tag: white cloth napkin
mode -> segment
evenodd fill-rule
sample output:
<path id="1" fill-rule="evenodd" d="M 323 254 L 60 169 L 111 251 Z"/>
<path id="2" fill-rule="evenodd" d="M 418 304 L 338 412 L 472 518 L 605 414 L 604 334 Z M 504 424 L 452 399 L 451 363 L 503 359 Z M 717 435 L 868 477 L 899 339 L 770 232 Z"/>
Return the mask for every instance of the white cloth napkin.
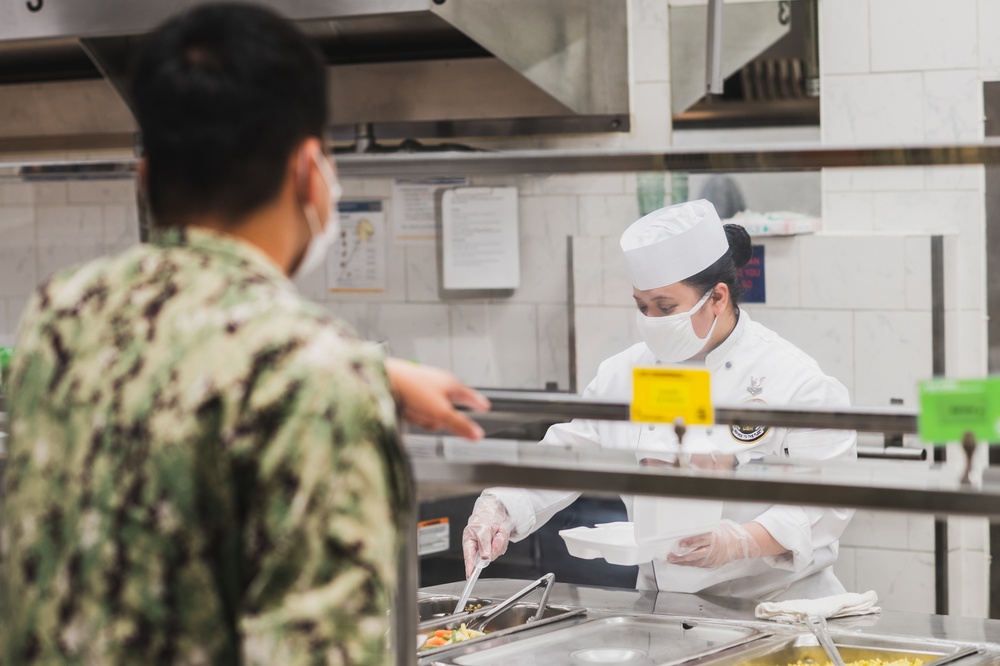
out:
<path id="1" fill-rule="evenodd" d="M 826 618 L 833 618 L 856 615 L 872 614 L 881 612 L 881 608 L 875 605 L 879 599 L 873 590 L 862 593 L 847 593 L 812 599 L 789 600 L 780 602 L 765 602 L 758 605 L 755 610 L 756 618 L 786 623 L 803 623 L 808 616 L 814 615 Z"/>

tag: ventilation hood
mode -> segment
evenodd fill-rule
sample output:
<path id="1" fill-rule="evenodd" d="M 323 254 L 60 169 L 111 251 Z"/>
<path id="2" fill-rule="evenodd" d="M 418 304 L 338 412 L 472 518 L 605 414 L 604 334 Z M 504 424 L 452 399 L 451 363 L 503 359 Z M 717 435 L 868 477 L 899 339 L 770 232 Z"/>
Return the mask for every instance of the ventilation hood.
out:
<path id="1" fill-rule="evenodd" d="M 331 129 L 337 138 L 353 138 L 358 127 L 373 128 L 378 138 L 481 136 L 499 134 L 626 131 L 629 127 L 626 0 L 293 0 L 270 0 L 266 4 L 290 18 L 314 41 L 326 57 L 331 93 Z M 199 3 L 191 0 L 21 0 L 0 5 L 0 150 L 131 146 L 135 129 L 124 84 L 130 57 L 145 35 L 172 14 Z"/>

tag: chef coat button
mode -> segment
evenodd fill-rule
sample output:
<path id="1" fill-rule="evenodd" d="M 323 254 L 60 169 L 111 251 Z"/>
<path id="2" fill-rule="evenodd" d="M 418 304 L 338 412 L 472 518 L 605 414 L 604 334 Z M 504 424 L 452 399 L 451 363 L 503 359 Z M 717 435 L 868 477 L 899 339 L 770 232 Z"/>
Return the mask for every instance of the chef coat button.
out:
<path id="1" fill-rule="evenodd" d="M 712 429 L 710 428 L 706 430 L 706 434 L 710 436 L 712 435 Z"/>
<path id="2" fill-rule="evenodd" d="M 728 361 L 725 364 L 725 368 L 727 369 L 731 369 L 732 365 L 732 363 Z"/>
<path id="3" fill-rule="evenodd" d="M 653 425 L 649 425 L 648 428 L 649 431 L 651 431 L 655 430 L 655 426 Z"/>

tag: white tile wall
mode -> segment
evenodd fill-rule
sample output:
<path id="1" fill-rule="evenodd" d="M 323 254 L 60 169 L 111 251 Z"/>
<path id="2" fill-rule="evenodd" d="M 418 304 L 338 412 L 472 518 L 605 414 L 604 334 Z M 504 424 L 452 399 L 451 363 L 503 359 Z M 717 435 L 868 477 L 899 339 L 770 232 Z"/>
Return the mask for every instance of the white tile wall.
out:
<path id="1" fill-rule="evenodd" d="M 931 261 L 931 242 L 928 236 L 908 237 L 904 239 L 905 251 L 906 309 L 911 310 L 928 310 L 931 306 L 931 277 L 929 268 Z"/>
<path id="2" fill-rule="evenodd" d="M 597 195 L 585 194 L 578 197 L 578 233 L 583 236 L 612 236 L 619 237 L 629 225 L 637 219 L 638 215 L 637 196 L 628 194 L 612 195 Z"/>
<path id="3" fill-rule="evenodd" d="M 565 304 L 559 305 L 537 305 L 539 381 L 543 387 L 549 382 L 556 382 L 560 390 L 569 390 L 568 310 Z"/>
<path id="4" fill-rule="evenodd" d="M 26 205 L 30 205 L 34 204 L 35 198 L 35 189 L 33 185 L 28 183 L 0 183 L 0 204 L 5 206 Z"/>
<path id="5" fill-rule="evenodd" d="M 985 552 L 989 552 L 989 519 L 974 517 L 949 517 L 948 522 L 948 530 L 949 548 Z"/>
<path id="6" fill-rule="evenodd" d="M 811 307 L 844 310 L 858 309 L 899 310 L 904 308 L 906 288 L 905 271 L 905 244 L 900 236 L 838 236 L 818 234 L 800 237 L 802 266 L 810 267 L 802 275 L 801 301 Z"/>
<path id="7" fill-rule="evenodd" d="M 597 369 L 601 361 L 627 348 L 639 340 L 634 322 L 636 310 L 634 306 L 628 307 L 607 307 L 577 306 L 576 311 L 577 366 L 580 391 L 596 376 Z"/>
<path id="8" fill-rule="evenodd" d="M 369 305 L 369 334 L 372 339 L 388 342 L 391 353 L 395 356 L 451 370 L 453 366 L 451 360 L 450 317 L 449 306 L 444 304 L 377 303 Z"/>
<path id="9" fill-rule="evenodd" d="M 132 180 L 96 181 L 84 181 L 71 181 L 67 183 L 67 203 L 72 204 L 119 204 L 126 201 L 134 201 L 136 194 L 135 186 Z"/>
<path id="10" fill-rule="evenodd" d="M 573 242 L 574 300 L 575 304 L 598 306 L 603 304 L 604 291 L 603 282 L 604 269 L 603 264 L 603 239 L 599 237 L 588 238 L 584 237 L 576 237 Z"/>
<path id="11" fill-rule="evenodd" d="M 62 268 L 82 263 L 103 254 L 103 244 L 99 241 L 78 240 L 73 242 L 61 242 L 40 245 L 37 257 L 38 275 L 39 280 L 44 280 Z"/>
<path id="12" fill-rule="evenodd" d="M 982 120 L 983 108 L 982 81 L 976 69 L 964 69 L 960 70 L 934 71 L 924 72 L 924 91 L 925 95 L 923 112 L 925 129 L 925 139 L 929 142 L 972 142 L 982 140 L 984 131 Z"/>
<path id="13" fill-rule="evenodd" d="M 34 246 L 25 244 L 5 245 L 0 246 L 0 296 L 27 296 L 39 281 L 37 269 L 37 258 Z"/>
<path id="14" fill-rule="evenodd" d="M 948 0 L 944 2 L 903 0 L 870 0 L 870 32 L 871 66 L 873 72 L 886 72 L 964 68 L 978 67 L 977 0 Z"/>
<path id="15" fill-rule="evenodd" d="M 632 44 L 631 73 L 633 78 L 637 83 L 669 81 L 669 45 L 668 4 L 666 0 L 635 2 L 631 9 L 631 32 L 630 37 Z"/>
<path id="16" fill-rule="evenodd" d="M 821 122 L 824 141 L 833 144 L 878 144 L 917 143 L 924 139 L 923 101 L 923 74 L 915 72 L 901 73 L 827 76 L 822 80 Z"/>
<path id="17" fill-rule="evenodd" d="M 633 289 L 632 282 L 620 245 L 620 236 L 605 236 L 601 239 L 603 279 L 602 284 L 603 293 L 602 304 L 612 306 L 634 307 Z"/>
<path id="18" fill-rule="evenodd" d="M 858 590 L 856 580 L 856 572 L 855 549 L 841 544 L 837 560 L 833 566 L 834 572 L 848 592 L 858 592 L 864 590 Z"/>
<path id="19" fill-rule="evenodd" d="M 323 304 L 332 314 L 345 323 L 353 330 L 354 334 L 364 339 L 375 339 L 370 333 L 369 307 L 365 304 L 357 303 L 327 302 Z"/>
<path id="20" fill-rule="evenodd" d="M 437 245 L 432 243 L 421 245 L 408 245 L 405 249 L 406 301 L 411 302 L 437 302 L 440 297 L 439 291 L 440 283 Z M 522 267 L 526 266 L 522 255 Z M 531 284 L 526 279 L 525 284 Z"/>
<path id="21" fill-rule="evenodd" d="M 875 590 L 879 596 L 880 604 L 884 609 L 919 613 L 933 613 L 935 609 L 934 588 L 934 563 L 933 554 L 906 550 L 892 550 L 885 548 L 887 539 L 878 537 L 870 543 L 873 547 L 855 548 L 856 591 Z"/>
<path id="22" fill-rule="evenodd" d="M 508 303 L 483 303 L 451 305 L 452 367 L 461 373 L 464 380 L 478 386 L 521 388 L 539 388 L 536 308 L 531 305 Z"/>
<path id="23" fill-rule="evenodd" d="M 643 137 L 630 142 L 646 149 L 653 149 L 670 145 L 672 131 L 670 113 L 664 113 L 661 109 L 670 109 L 671 97 L 671 91 L 669 82 L 641 82 L 634 85 L 631 98 L 633 104 L 632 121 L 635 132 L 635 137 Z"/>
<path id="24" fill-rule="evenodd" d="M 823 27 L 820 42 L 820 66 L 823 75 L 865 73 L 870 72 L 869 23 L 869 0 L 820 0 L 820 23 Z"/>
<path id="25" fill-rule="evenodd" d="M 916 405 L 916 383 L 931 376 L 931 312 L 895 312 L 857 311 L 855 315 L 855 402 L 860 405 L 889 406 L 891 398 L 903 398 L 906 405 Z"/>
<path id="26" fill-rule="evenodd" d="M 973 377 L 982 376 L 987 365 L 987 330 L 988 318 L 981 310 L 949 312 L 945 321 L 946 367 L 947 375 L 955 377 Z"/>
<path id="27" fill-rule="evenodd" d="M 567 260 L 567 237 L 575 235 L 577 224 L 577 198 L 567 195 L 522 196 L 520 208 L 521 230 L 520 246 L 521 276 L 522 287 L 515 292 L 513 300 L 519 302 L 565 303 L 567 296 L 566 264 Z M 619 195 L 623 197 L 629 196 L 634 200 L 634 195 Z M 562 271 L 555 270 L 557 266 L 563 267 Z"/>
<path id="28" fill-rule="evenodd" d="M 926 190 L 945 190 L 982 192 L 985 186 L 984 184 L 985 172 L 983 167 L 978 165 L 969 166 L 941 166 L 925 168 Z"/>
<path id="29" fill-rule="evenodd" d="M 877 168 L 832 168 L 823 170 L 823 185 L 828 192 L 867 192 L 890 191 L 916 191 L 925 189 L 925 173 L 923 167 L 879 167 Z"/>
<path id="30" fill-rule="evenodd" d="M 934 549 L 933 538 L 933 518 L 917 514 L 906 514 L 858 510 L 841 539 L 841 545 L 858 548 L 870 547 L 879 542 L 885 550 L 913 550 L 932 553 Z M 921 528 L 927 528 L 930 532 L 930 540 L 919 534 Z"/>
<path id="31" fill-rule="evenodd" d="M 993 0 L 978 0 L 978 27 L 977 42 L 979 53 L 979 68 L 986 69 L 1000 67 L 1000 40 L 996 40 L 996 26 L 1000 24 L 1000 4 Z"/>
<path id="32" fill-rule="evenodd" d="M 970 617 L 987 617 L 989 612 L 989 580 L 990 556 L 980 551 L 954 551 L 949 555 L 949 614 Z M 956 581 L 959 585 L 951 585 L 951 581 Z"/>
<path id="33" fill-rule="evenodd" d="M 99 205 L 62 205 L 38 207 L 36 214 L 37 233 L 40 239 L 58 239 L 64 242 L 74 240 L 94 240 L 99 242 L 103 236 L 103 208 Z"/>
<path id="34" fill-rule="evenodd" d="M 875 227 L 874 210 L 874 192 L 850 192 L 825 190 L 823 196 L 822 229 L 827 232 L 846 233 L 873 232 Z"/>
<path id="35" fill-rule="evenodd" d="M 35 209 L 29 205 L 12 204 L 14 205 L 4 206 L 0 219 L 0 236 L 4 247 L 18 247 L 33 248 L 36 243 L 35 220 Z"/>

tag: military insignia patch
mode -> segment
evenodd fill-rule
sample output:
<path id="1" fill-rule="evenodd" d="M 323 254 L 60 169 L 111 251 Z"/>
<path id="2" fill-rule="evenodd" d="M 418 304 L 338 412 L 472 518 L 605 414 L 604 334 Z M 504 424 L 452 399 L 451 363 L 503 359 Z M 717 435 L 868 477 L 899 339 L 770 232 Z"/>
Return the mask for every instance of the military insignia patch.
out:
<path id="1" fill-rule="evenodd" d="M 733 438 L 742 443 L 753 443 L 759 441 L 768 433 L 770 428 L 767 426 L 747 426 L 733 425 L 731 428 L 731 434 Z"/>

